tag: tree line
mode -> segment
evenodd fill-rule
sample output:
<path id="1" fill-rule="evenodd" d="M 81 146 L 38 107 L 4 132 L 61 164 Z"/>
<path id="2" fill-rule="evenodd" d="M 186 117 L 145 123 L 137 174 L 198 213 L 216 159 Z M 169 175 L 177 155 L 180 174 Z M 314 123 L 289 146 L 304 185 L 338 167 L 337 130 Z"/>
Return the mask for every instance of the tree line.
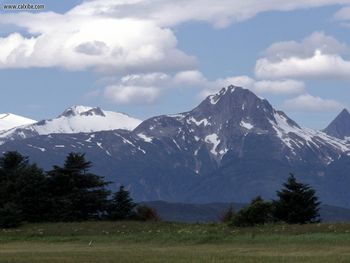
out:
<path id="1" fill-rule="evenodd" d="M 0 227 L 15 227 L 24 222 L 67 222 L 93 220 L 151 220 L 156 221 L 160 220 L 156 211 L 151 207 L 134 203 L 128 191 L 122 185 L 117 192 L 112 193 L 107 187 L 112 182 L 106 182 L 103 177 L 90 172 L 93 163 L 86 160 L 85 155 L 80 153 L 69 153 L 61 167 L 56 165 L 49 171 L 45 171 L 35 164 L 29 162 L 28 158 L 17 152 L 7 152 L 0 159 Z M 283 222 L 291 224 L 302 224 L 319 222 L 319 202 L 314 190 L 308 185 L 298 182 L 292 173 L 281 190 L 277 192 L 278 200 L 266 201 L 259 196 L 253 199 L 249 205 L 243 208 L 236 213 L 232 206 L 223 216 L 221 221 L 228 222 L 234 226 L 242 227 L 277 222 Z"/>
<path id="2" fill-rule="evenodd" d="M 142 220 L 159 220 L 159 217 L 154 209 L 144 205 L 139 205 L 133 202 L 128 191 L 121 185 L 118 192 L 113 193 L 106 187 L 112 182 L 106 182 L 103 177 L 90 172 L 91 162 L 87 161 L 84 154 L 76 153 L 69 153 L 66 158 L 63 167 L 55 165 L 50 171 L 45 171 L 35 164 L 29 163 L 28 158 L 17 152 L 7 152 L 0 159 L 0 227 L 14 227 L 23 222 L 54 222 L 96 220 L 102 219 L 119 220 L 129 219 Z"/>
<path id="3" fill-rule="evenodd" d="M 278 200 L 266 201 L 259 196 L 253 199 L 248 206 L 244 207 L 236 213 L 235 212 L 232 206 L 223 214 L 222 221 L 227 222 L 234 226 L 241 227 L 246 227 L 271 223 L 280 222 L 291 224 L 304 224 L 320 222 L 319 208 L 320 204 L 314 190 L 309 185 L 298 182 L 293 174 L 291 174 L 283 185 L 283 188 L 277 192 Z"/>

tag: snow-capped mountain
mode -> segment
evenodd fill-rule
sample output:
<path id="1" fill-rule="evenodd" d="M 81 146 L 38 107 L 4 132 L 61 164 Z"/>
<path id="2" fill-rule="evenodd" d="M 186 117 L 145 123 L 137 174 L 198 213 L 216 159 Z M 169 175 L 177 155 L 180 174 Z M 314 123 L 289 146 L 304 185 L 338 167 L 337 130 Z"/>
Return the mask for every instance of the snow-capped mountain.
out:
<path id="1" fill-rule="evenodd" d="M 56 118 L 41 121 L 36 123 L 23 126 L 13 129 L 4 131 L 0 131 L 0 144 L 10 140 L 22 139 L 32 137 L 39 135 L 45 135 L 57 133 L 67 134 L 95 132 L 100 131 L 120 129 L 132 130 L 140 124 L 142 121 L 124 114 L 116 112 L 102 110 L 98 107 L 72 106 L 66 110 Z"/>
<path id="2" fill-rule="evenodd" d="M 314 154 L 320 163 L 327 164 L 335 157 L 350 150 L 342 141 L 319 131 L 301 127 L 284 113 L 273 108 L 267 100 L 259 98 L 249 90 L 231 86 L 221 90 L 218 94 L 210 96 L 197 107 L 189 112 L 173 115 L 155 117 L 144 122 L 135 129 L 136 134 L 149 138 L 170 137 L 180 149 L 194 149 L 194 157 L 204 147 L 213 159 L 220 163 L 227 154 L 243 155 L 242 149 L 252 135 L 257 138 L 273 139 L 274 143 L 278 145 L 279 159 L 286 158 L 289 163 L 298 162 L 306 150 Z"/>
<path id="3" fill-rule="evenodd" d="M 66 154 L 72 151 L 86 153 L 87 158 L 93 162 L 95 172 L 104 176 L 109 180 L 129 186 L 134 198 L 139 201 L 152 200 L 160 200 L 182 202 L 247 202 L 258 194 L 266 198 L 272 198 L 290 172 L 294 172 L 298 178 L 316 188 L 321 200 L 330 204 L 350 207 L 350 191 L 346 190 L 350 184 L 350 178 L 346 173 L 350 164 L 349 147 L 344 140 L 330 136 L 323 132 L 301 127 L 284 113 L 274 109 L 268 101 L 260 98 L 247 89 L 230 86 L 207 98 L 193 110 L 178 114 L 157 116 L 144 121 L 131 131 L 123 130 L 112 130 L 76 134 L 60 133 L 36 136 L 22 140 L 9 141 L 0 147 L 0 151 L 18 150 L 48 170 L 52 164 L 61 164 Z M 69 110 L 61 115 L 66 118 L 79 114 Z"/>
<path id="4" fill-rule="evenodd" d="M 14 114 L 8 113 L 3 113 L 5 114 L 0 114 L 0 131 L 8 130 L 13 128 L 25 125 L 29 125 L 35 123 L 36 123 L 36 121 L 31 119 L 20 116 Z"/>
<path id="5" fill-rule="evenodd" d="M 341 113 L 334 119 L 324 131 L 326 133 L 330 135 L 331 136 L 341 139 L 346 139 L 350 141 L 350 114 L 347 109 L 343 109 Z"/>

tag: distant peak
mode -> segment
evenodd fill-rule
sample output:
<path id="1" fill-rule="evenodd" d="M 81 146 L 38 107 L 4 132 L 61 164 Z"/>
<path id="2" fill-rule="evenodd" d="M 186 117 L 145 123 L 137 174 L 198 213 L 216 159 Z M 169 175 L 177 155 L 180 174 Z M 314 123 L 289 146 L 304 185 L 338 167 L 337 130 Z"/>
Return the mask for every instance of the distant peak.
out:
<path id="1" fill-rule="evenodd" d="M 215 104 L 223 97 L 231 96 L 231 94 L 234 95 L 238 95 L 246 93 L 246 94 L 250 94 L 256 97 L 256 96 L 254 93 L 247 89 L 240 87 L 232 85 L 230 85 L 226 87 L 223 87 L 220 91 L 215 94 L 208 96 L 207 100 L 208 98 L 210 102 L 210 103 L 214 105 Z"/>
<path id="2" fill-rule="evenodd" d="M 337 116 L 328 126 L 324 131 L 325 132 L 330 135 L 338 138 L 343 139 L 350 136 L 350 114 L 348 110 L 344 108 Z"/>
<path id="3" fill-rule="evenodd" d="M 340 113 L 339 115 L 343 115 L 348 116 L 350 117 L 350 113 L 349 112 L 345 107 Z"/>
<path id="4" fill-rule="evenodd" d="M 66 109 L 59 117 L 63 117 L 82 116 L 91 116 L 95 115 L 101 116 L 105 116 L 104 112 L 98 107 L 93 107 L 77 105 L 75 105 Z"/>

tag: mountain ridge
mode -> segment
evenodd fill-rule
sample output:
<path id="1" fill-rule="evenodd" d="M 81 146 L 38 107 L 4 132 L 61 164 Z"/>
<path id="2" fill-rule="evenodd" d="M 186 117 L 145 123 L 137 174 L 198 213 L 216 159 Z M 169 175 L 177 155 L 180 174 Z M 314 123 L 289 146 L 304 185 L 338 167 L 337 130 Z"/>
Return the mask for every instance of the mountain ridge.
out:
<path id="1" fill-rule="evenodd" d="M 0 131 L 0 144 L 7 142 L 5 141 L 23 139 L 40 135 L 47 135 L 57 133 L 69 133 L 92 132 L 108 130 L 123 129 L 131 130 L 141 123 L 142 121 L 122 113 L 109 111 L 105 111 L 98 107 L 78 106 L 72 106 L 68 108 L 56 118 L 44 120 L 31 124 L 22 126 L 11 130 Z"/>
<path id="2" fill-rule="evenodd" d="M 25 117 L 10 113 L 2 113 L 4 114 L 0 114 L 0 132 L 3 131 L 15 128 L 20 126 L 32 124 L 36 123 L 37 121 Z"/>
<path id="3" fill-rule="evenodd" d="M 350 164 L 349 147 L 343 140 L 332 137 L 321 131 L 303 128 L 281 111 L 275 110 L 267 100 L 259 98 L 249 90 L 233 86 L 229 86 L 208 97 L 192 110 L 178 114 L 155 116 L 144 121 L 131 131 L 123 130 L 113 130 L 74 134 L 55 134 L 34 136 L 20 141 L 16 140 L 6 142 L 0 147 L 0 151 L 18 150 L 46 169 L 50 169 L 51 165 L 61 163 L 67 153 L 74 151 L 86 153 L 86 157 L 94 163 L 93 171 L 118 185 L 122 184 L 127 186 L 136 201 L 162 200 L 172 202 L 198 203 L 219 202 L 249 202 L 251 198 L 260 195 L 268 199 L 274 198 L 275 194 L 290 172 L 295 173 L 298 179 L 313 186 L 320 195 L 321 200 L 330 205 L 350 207 L 350 195 L 345 187 L 350 184 L 350 180 L 343 168 Z"/>

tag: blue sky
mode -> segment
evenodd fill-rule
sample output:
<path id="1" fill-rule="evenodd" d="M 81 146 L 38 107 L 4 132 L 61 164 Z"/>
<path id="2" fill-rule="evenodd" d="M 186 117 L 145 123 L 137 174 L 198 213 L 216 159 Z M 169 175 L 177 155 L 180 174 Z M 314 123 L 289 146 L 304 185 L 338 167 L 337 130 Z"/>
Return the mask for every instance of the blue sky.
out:
<path id="1" fill-rule="evenodd" d="M 118 111 L 143 119 L 156 115 L 185 111 L 194 107 L 207 95 L 215 92 L 223 86 L 233 84 L 246 87 L 266 98 L 277 108 L 283 110 L 301 125 L 319 129 L 324 128 L 343 107 L 350 107 L 350 0 L 331 1 L 323 0 L 296 1 L 258 0 L 237 1 L 219 0 L 214 3 L 208 0 L 150 1 L 141 0 L 39 1 L 46 6 L 44 10 L 30 12 L 6 11 L 2 8 L 6 4 L 17 4 L 17 1 L 0 1 L 0 75 L 1 83 L 0 112 L 10 112 L 39 120 L 57 115 L 70 105 L 83 105 L 100 106 L 104 109 Z"/>

